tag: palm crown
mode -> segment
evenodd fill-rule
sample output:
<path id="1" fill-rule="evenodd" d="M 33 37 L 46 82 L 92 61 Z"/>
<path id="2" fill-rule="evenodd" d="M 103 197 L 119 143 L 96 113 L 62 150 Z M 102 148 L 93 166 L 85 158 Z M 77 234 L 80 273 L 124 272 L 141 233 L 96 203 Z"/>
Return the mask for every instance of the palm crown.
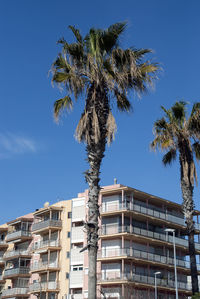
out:
<path id="1" fill-rule="evenodd" d="M 175 160 L 177 155 L 177 151 L 179 152 L 179 156 L 182 167 L 182 175 L 185 180 L 189 180 L 192 185 L 194 185 L 194 178 L 196 178 L 196 170 L 195 165 L 193 159 L 194 154 L 198 161 L 200 158 L 200 103 L 194 103 L 191 113 L 189 117 L 187 117 L 186 102 L 180 101 L 174 104 L 171 109 L 167 110 L 162 105 L 161 109 L 165 112 L 165 116 L 158 120 L 154 124 L 154 130 L 155 138 L 150 146 L 153 148 L 160 148 L 163 150 L 168 151 L 163 155 L 163 160 L 164 165 L 171 164 Z"/>
<path id="2" fill-rule="evenodd" d="M 54 113 L 56 120 L 64 109 L 71 109 L 73 105 L 72 95 L 76 101 L 80 95 L 86 94 L 86 102 L 90 99 L 95 99 L 98 92 L 105 95 L 109 102 L 111 98 L 116 98 L 117 107 L 122 111 L 129 111 L 131 107 L 130 101 L 127 98 L 129 90 L 133 89 L 140 93 L 146 91 L 147 85 L 152 84 L 159 66 L 155 63 L 152 63 L 148 60 L 143 62 L 144 56 L 152 51 L 148 49 L 139 49 L 129 48 L 124 50 L 119 47 L 119 38 L 126 28 L 126 23 L 116 23 L 108 28 L 107 30 L 91 29 L 87 35 L 83 38 L 77 28 L 69 26 L 75 37 L 76 41 L 69 44 L 63 38 L 57 42 L 62 45 L 62 51 L 58 56 L 53 65 L 53 82 L 64 85 L 68 93 L 66 96 L 56 101 L 54 105 Z M 87 105 L 86 106 L 76 130 L 76 136 L 79 141 L 85 141 L 89 145 L 91 141 L 91 120 L 94 128 L 93 136 L 95 134 L 95 142 L 99 142 L 99 131 L 100 131 L 98 118 L 95 109 L 95 104 L 88 118 Z M 106 126 L 107 130 L 107 141 L 111 142 L 116 128 L 115 121 L 109 104 L 109 115 Z"/>

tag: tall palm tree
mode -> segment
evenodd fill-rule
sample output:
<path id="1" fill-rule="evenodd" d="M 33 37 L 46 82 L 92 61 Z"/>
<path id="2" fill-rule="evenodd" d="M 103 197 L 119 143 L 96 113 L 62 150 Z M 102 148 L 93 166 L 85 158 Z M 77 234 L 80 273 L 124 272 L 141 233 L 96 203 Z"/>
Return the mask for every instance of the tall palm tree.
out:
<path id="1" fill-rule="evenodd" d="M 76 137 L 78 141 L 86 143 L 87 160 L 91 168 L 84 173 L 89 186 L 88 203 L 88 219 L 85 225 L 87 232 L 87 247 L 89 259 L 88 288 L 88 299 L 96 299 L 96 263 L 98 244 L 98 227 L 99 209 L 98 200 L 100 188 L 99 184 L 100 178 L 100 168 L 102 160 L 104 156 L 106 144 L 112 143 L 116 129 L 116 125 L 112 110 L 111 102 L 115 99 L 118 109 L 122 111 L 129 111 L 131 107 L 131 103 L 128 99 L 128 92 L 132 90 L 141 93 L 145 92 L 152 83 L 156 76 L 158 65 L 148 60 L 144 61 L 144 56 L 152 51 L 148 49 L 139 49 L 131 48 L 123 49 L 119 47 L 119 39 L 126 27 L 126 23 L 117 23 L 104 30 L 92 28 L 84 38 L 81 35 L 79 30 L 72 26 L 69 26 L 75 37 L 75 42 L 69 44 L 64 38 L 57 42 L 62 45 L 62 50 L 59 54 L 53 65 L 53 82 L 63 85 L 68 93 L 62 98 L 57 100 L 54 105 L 54 113 L 56 120 L 65 109 L 70 110 L 75 102 L 79 97 L 84 98 L 85 103 L 85 107 L 76 129 Z"/>
<path id="2" fill-rule="evenodd" d="M 161 107 L 165 114 L 162 118 L 154 123 L 154 132 L 155 138 L 151 144 L 151 147 L 155 149 L 157 148 L 166 151 L 163 157 L 162 161 L 164 165 L 171 164 L 176 159 L 177 153 L 179 155 L 180 171 L 181 188 L 183 201 L 182 207 L 184 215 L 186 221 L 189 244 L 190 265 L 192 281 L 192 288 L 193 294 L 199 291 L 198 284 L 198 277 L 197 272 L 195 251 L 194 236 L 195 230 L 193 218 L 194 212 L 194 203 L 193 198 L 194 182 L 197 178 L 194 157 L 198 160 L 200 160 L 200 102 L 194 104 L 190 115 L 187 116 L 186 102 L 182 101 L 177 102 L 168 110 L 163 107 Z"/>

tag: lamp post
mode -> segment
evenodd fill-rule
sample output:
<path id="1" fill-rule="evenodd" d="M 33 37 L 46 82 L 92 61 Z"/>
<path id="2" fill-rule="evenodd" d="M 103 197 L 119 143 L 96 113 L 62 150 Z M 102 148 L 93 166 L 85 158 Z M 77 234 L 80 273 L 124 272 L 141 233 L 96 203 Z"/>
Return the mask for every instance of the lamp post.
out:
<path id="1" fill-rule="evenodd" d="M 174 265 L 175 281 L 175 285 L 176 295 L 176 299 L 178 299 L 178 288 L 177 279 L 177 275 L 176 260 L 176 254 L 175 239 L 175 229 L 169 228 L 168 228 L 164 230 L 166 231 L 164 232 L 172 232 L 173 234 L 173 241 L 174 257 Z"/>
<path id="2" fill-rule="evenodd" d="M 156 272 L 154 273 L 155 277 L 155 299 L 157 299 L 157 275 L 161 274 L 161 272 Z"/>

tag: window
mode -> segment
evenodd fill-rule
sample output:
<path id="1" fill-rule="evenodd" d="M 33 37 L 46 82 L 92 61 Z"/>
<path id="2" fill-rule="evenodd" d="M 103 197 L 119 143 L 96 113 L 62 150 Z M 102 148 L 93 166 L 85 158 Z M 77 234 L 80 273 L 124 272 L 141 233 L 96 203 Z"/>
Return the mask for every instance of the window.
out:
<path id="1" fill-rule="evenodd" d="M 68 218 L 72 218 L 72 212 L 68 212 Z"/>
<path id="2" fill-rule="evenodd" d="M 66 272 L 66 279 L 69 279 L 69 274 L 70 273 Z"/>
<path id="3" fill-rule="evenodd" d="M 74 271 L 83 271 L 83 265 L 76 265 L 72 266 L 71 270 Z"/>
<path id="4" fill-rule="evenodd" d="M 68 232 L 67 235 L 68 238 L 70 238 L 70 232 Z"/>
<path id="5" fill-rule="evenodd" d="M 70 258 L 70 252 L 68 250 L 66 253 L 67 258 Z"/>

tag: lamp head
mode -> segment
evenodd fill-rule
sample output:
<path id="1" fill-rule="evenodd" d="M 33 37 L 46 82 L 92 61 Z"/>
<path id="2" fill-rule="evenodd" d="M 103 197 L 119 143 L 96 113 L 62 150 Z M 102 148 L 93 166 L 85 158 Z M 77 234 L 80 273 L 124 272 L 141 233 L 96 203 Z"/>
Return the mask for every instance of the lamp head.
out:
<path id="1" fill-rule="evenodd" d="M 159 272 L 155 272 L 154 275 L 158 275 L 162 273 L 158 271 Z"/>

